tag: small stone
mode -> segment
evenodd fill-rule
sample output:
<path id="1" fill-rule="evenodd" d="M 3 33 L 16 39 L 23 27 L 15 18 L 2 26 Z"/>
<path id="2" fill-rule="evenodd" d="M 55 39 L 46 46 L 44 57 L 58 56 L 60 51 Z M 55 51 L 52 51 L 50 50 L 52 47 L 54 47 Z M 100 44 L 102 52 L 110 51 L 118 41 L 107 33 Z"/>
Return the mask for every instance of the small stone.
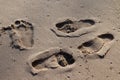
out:
<path id="1" fill-rule="evenodd" d="M 67 76 L 67 78 L 70 78 L 70 76 Z"/>
<path id="2" fill-rule="evenodd" d="M 120 72 L 117 73 L 120 74 Z"/>
<path id="3" fill-rule="evenodd" d="M 114 69 L 112 68 L 114 67 L 110 67 L 110 70 Z"/>
<path id="4" fill-rule="evenodd" d="M 95 75 L 91 75 L 92 79 L 94 76 Z"/>
<path id="5" fill-rule="evenodd" d="M 112 64 L 112 62 L 109 63 Z"/>
<path id="6" fill-rule="evenodd" d="M 77 72 L 80 73 L 82 72 Z"/>

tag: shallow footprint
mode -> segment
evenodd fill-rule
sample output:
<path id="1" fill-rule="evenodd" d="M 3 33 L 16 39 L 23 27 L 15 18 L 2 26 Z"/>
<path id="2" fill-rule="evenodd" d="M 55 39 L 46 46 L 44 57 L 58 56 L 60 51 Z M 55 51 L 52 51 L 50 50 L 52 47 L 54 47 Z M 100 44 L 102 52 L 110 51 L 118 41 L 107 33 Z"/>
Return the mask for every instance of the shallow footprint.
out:
<path id="1" fill-rule="evenodd" d="M 87 31 L 84 30 L 84 32 L 81 31 L 84 29 L 89 29 L 90 28 L 94 25 L 95 25 L 95 21 L 91 19 L 86 19 L 78 21 L 73 21 L 69 19 L 66 20 L 62 22 L 57 23 L 56 25 L 56 29 L 54 28 L 55 29 L 51 29 L 57 36 L 61 36 L 62 37 L 67 35 L 70 36 L 76 36 L 74 35 L 78 36 L 86 33 L 90 31 L 87 30 Z M 74 33 L 77 32 L 78 31 L 78 33 Z M 62 32 L 64 33 L 61 33 Z"/>
<path id="2" fill-rule="evenodd" d="M 28 63 L 31 69 L 31 72 L 34 74 L 36 74 L 42 71 L 47 71 L 48 70 L 55 69 L 60 68 L 58 69 L 62 68 L 66 68 L 67 66 L 71 67 L 69 66 L 72 65 L 75 61 L 75 60 L 72 55 L 72 52 L 64 49 L 58 48 L 53 48 L 55 49 L 51 49 L 43 52 L 38 53 L 34 55 L 32 55 L 28 61 Z"/>
<path id="3" fill-rule="evenodd" d="M 100 35 L 98 37 L 93 39 L 93 40 L 88 41 L 79 46 L 78 49 L 80 49 L 81 52 L 87 55 L 88 54 L 97 54 L 100 58 L 104 58 L 104 57 L 109 50 L 113 42 L 114 36 L 112 34 L 108 33 Z"/>
<path id="4" fill-rule="evenodd" d="M 14 24 L 11 25 L 11 29 L 12 28 L 10 33 L 10 37 L 12 41 L 11 45 L 13 48 L 17 48 L 21 50 L 26 49 L 31 49 L 34 43 L 33 36 L 33 32 L 34 34 L 33 29 L 34 28 L 32 24 L 23 20 L 16 20 Z"/>

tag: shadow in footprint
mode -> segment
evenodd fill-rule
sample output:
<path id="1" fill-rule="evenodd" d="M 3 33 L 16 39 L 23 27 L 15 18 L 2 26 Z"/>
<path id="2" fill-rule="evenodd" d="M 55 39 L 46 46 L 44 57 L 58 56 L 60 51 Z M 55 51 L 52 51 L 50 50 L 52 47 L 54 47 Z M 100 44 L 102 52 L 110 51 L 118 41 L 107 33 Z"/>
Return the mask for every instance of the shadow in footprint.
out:
<path id="1" fill-rule="evenodd" d="M 73 57 L 73 56 L 68 53 L 64 52 L 60 52 L 56 54 L 57 61 L 60 66 L 65 67 L 65 66 L 73 64 L 75 61 Z"/>
<path id="2" fill-rule="evenodd" d="M 92 40 L 88 41 L 84 43 L 77 48 L 81 51 L 83 52 L 81 53 L 90 54 L 97 54 L 100 58 L 104 58 L 104 57 L 109 50 L 113 42 L 112 42 L 114 38 L 114 36 L 112 34 L 108 33 L 100 35 Z"/>
<path id="3" fill-rule="evenodd" d="M 31 72 L 34 74 L 38 73 L 42 71 L 46 71 L 50 69 L 54 69 L 61 68 L 71 65 L 74 63 L 75 63 L 75 59 L 73 58 L 72 54 L 67 52 L 67 51 L 61 49 L 51 50 L 50 48 L 50 50 L 46 52 L 46 51 L 42 53 L 40 53 L 30 59 L 29 59 L 28 63 L 31 68 Z"/>

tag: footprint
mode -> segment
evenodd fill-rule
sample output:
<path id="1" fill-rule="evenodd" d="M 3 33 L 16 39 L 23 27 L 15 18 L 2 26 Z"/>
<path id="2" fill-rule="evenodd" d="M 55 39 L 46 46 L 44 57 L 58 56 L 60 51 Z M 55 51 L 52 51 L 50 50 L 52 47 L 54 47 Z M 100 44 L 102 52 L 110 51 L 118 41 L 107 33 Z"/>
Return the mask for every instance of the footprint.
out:
<path id="1" fill-rule="evenodd" d="M 100 58 L 104 58 L 104 57 L 109 50 L 112 45 L 114 41 L 113 38 L 114 40 L 114 36 L 112 34 L 108 33 L 104 34 L 102 34 L 98 36 L 92 40 L 90 40 L 84 43 L 77 48 L 83 53 L 86 54 L 97 54 Z"/>
<path id="2" fill-rule="evenodd" d="M 28 61 L 28 63 L 31 69 L 31 72 L 34 74 L 36 74 L 42 71 L 45 71 L 55 69 L 66 68 L 71 65 L 75 63 L 75 60 L 73 56 L 72 57 L 72 52 L 68 50 L 59 48 L 55 48 L 45 51 L 41 52 L 31 56 Z"/>
<path id="3" fill-rule="evenodd" d="M 10 44 L 12 48 L 16 48 L 20 50 L 27 49 L 31 49 L 34 43 L 33 36 L 34 32 L 33 31 L 33 25 L 30 23 L 23 20 L 16 20 L 15 23 L 10 26 L 6 27 L 2 27 L 0 30 L 0 35 L 4 35 L 5 34 L 9 35 L 10 39 L 11 39 L 11 43 Z"/>
<path id="4" fill-rule="evenodd" d="M 70 37 L 74 36 L 72 37 L 77 36 L 75 37 L 80 36 L 86 34 L 90 32 L 89 29 L 94 26 L 92 25 L 95 25 L 95 21 L 91 19 L 86 19 L 78 21 L 73 21 L 69 19 L 66 20 L 62 22 L 57 23 L 55 28 L 51 29 L 57 36 L 62 37 L 68 37 L 72 36 Z"/>
<path id="5" fill-rule="evenodd" d="M 92 20 L 88 19 L 77 21 L 73 21 L 68 19 L 63 22 L 57 23 L 56 25 L 57 29 L 61 31 L 66 33 L 70 33 L 74 32 L 80 28 L 90 27 L 91 26 L 95 24 L 96 23 Z"/>
<path id="6" fill-rule="evenodd" d="M 16 20 L 15 23 L 10 26 L 12 28 L 10 32 L 9 33 L 10 37 L 12 42 L 11 41 L 11 46 L 14 48 L 21 49 L 19 50 L 27 49 L 31 49 L 34 43 L 33 37 L 34 31 L 33 33 L 34 28 L 32 24 L 26 21 L 22 20 Z"/>

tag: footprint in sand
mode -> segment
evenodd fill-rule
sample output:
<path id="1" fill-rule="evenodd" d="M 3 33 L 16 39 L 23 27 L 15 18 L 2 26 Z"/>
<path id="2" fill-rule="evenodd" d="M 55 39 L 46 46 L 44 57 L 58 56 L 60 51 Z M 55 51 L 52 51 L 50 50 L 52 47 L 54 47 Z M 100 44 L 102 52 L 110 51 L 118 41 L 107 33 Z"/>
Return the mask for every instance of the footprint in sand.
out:
<path id="1" fill-rule="evenodd" d="M 112 34 L 108 33 L 104 34 L 102 34 L 98 36 L 92 40 L 90 40 L 84 43 L 77 48 L 83 53 L 88 55 L 91 54 L 97 54 L 100 58 L 104 58 L 104 57 L 109 50 L 112 45 L 114 41 L 113 38 L 114 40 L 114 36 Z"/>
<path id="2" fill-rule="evenodd" d="M 70 65 L 74 64 L 75 62 L 75 60 L 73 56 L 72 57 L 72 52 L 68 50 L 59 48 L 54 48 L 52 49 L 38 53 L 31 56 L 28 61 L 28 65 L 30 66 L 31 70 L 32 73 L 35 74 L 36 74 L 42 71 L 47 71 L 48 70 L 55 69 L 66 68 L 68 65 L 70 69 Z"/>
<path id="3" fill-rule="evenodd" d="M 12 28 L 10 32 L 9 33 L 11 40 L 12 40 L 11 45 L 14 49 L 15 48 L 22 50 L 25 49 L 31 49 L 34 43 L 33 38 L 33 33 L 34 35 L 33 29 L 34 29 L 32 24 L 23 20 L 16 20 L 15 23 L 10 26 Z"/>
<path id="4" fill-rule="evenodd" d="M 57 27 L 55 27 L 52 29 L 51 29 L 57 36 L 62 37 L 76 37 L 86 34 L 90 32 L 89 29 L 90 31 L 91 27 L 93 27 L 94 24 L 95 26 L 95 21 L 91 19 L 86 19 L 77 21 L 73 21 L 69 19 L 66 20 L 62 22 L 57 23 L 56 26 Z"/>

